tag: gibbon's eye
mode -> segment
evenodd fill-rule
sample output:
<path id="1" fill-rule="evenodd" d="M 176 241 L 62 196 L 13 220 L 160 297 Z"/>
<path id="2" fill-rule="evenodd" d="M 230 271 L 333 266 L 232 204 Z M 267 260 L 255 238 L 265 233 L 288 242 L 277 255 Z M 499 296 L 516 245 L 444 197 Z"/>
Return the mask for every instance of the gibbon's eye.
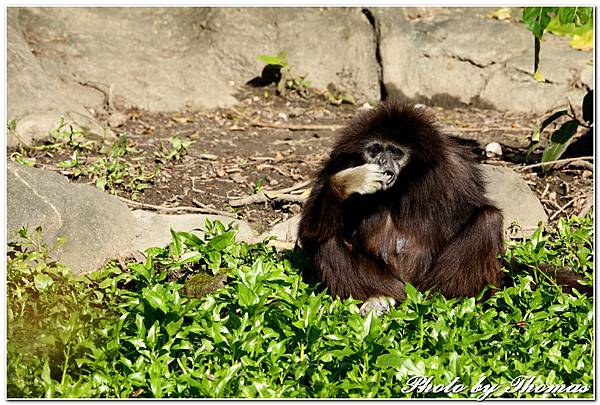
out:
<path id="1" fill-rule="evenodd" d="M 399 156 L 403 156 L 404 155 L 404 151 L 400 148 L 392 145 L 392 146 L 389 147 L 389 150 L 394 154 Z"/>
<path id="2" fill-rule="evenodd" d="M 376 144 L 371 144 L 367 149 L 368 154 L 372 157 L 374 157 L 381 153 L 383 150 L 383 149 L 382 145 L 375 143 Z"/>

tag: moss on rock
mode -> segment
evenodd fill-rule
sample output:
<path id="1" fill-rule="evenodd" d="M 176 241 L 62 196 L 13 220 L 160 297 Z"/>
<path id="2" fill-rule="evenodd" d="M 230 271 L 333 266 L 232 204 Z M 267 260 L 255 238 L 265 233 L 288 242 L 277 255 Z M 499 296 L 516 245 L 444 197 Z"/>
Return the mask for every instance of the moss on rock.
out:
<path id="1" fill-rule="evenodd" d="M 184 291 L 186 296 L 191 297 L 200 298 L 220 288 L 224 287 L 227 279 L 227 274 L 223 273 L 220 273 L 215 276 L 202 272 L 190 276 L 186 281 L 184 285 Z"/>

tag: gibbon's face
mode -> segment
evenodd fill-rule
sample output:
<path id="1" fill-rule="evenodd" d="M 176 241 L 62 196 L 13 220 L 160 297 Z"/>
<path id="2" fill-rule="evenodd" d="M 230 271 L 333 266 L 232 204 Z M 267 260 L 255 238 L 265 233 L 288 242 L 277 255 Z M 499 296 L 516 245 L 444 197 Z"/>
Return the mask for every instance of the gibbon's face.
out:
<path id="1" fill-rule="evenodd" d="M 363 158 L 366 163 L 377 164 L 385 175 L 385 182 L 383 186 L 383 190 L 388 189 L 394 185 L 401 171 L 409 161 L 410 156 L 410 152 L 407 147 L 383 141 L 371 141 L 365 145 L 363 152 Z"/>

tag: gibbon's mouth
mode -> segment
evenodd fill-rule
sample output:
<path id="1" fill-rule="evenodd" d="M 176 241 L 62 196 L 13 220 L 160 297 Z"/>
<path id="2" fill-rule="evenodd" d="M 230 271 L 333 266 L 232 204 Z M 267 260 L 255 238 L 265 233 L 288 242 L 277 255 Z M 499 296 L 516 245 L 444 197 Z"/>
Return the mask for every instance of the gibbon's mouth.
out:
<path id="1" fill-rule="evenodd" d="M 384 173 L 385 180 L 384 189 L 387 189 L 393 185 L 396 179 L 396 175 L 393 171 L 387 170 Z"/>

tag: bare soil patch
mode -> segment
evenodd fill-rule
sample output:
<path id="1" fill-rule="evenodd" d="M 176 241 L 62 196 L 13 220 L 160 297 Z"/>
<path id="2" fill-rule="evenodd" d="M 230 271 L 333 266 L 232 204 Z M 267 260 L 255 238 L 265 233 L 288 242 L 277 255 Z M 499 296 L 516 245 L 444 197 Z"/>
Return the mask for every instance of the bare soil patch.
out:
<path id="1" fill-rule="evenodd" d="M 226 212 L 245 220 L 260 232 L 301 211 L 301 201 L 273 200 L 232 208 L 233 199 L 247 197 L 257 192 L 284 189 L 309 180 L 327 156 L 336 138 L 336 128 L 345 124 L 357 113 L 358 106 L 343 104 L 339 106 L 330 105 L 322 97 L 314 96 L 307 99 L 292 95 L 275 96 L 272 89 L 244 87 L 239 88 L 238 98 L 240 103 L 237 107 L 205 111 L 184 110 L 170 113 L 152 113 L 137 109 L 122 111 L 126 118 L 114 131 L 125 134 L 138 151 L 137 162 L 150 172 L 158 165 L 160 169 L 150 188 L 143 191 L 138 198 L 139 203 L 167 207 L 207 207 Z M 481 162 L 518 168 L 526 161 L 528 135 L 543 118 L 540 114 L 511 113 L 470 108 L 450 109 L 428 108 L 441 127 L 470 146 Z M 555 219 L 562 215 L 580 213 L 586 204 L 586 198 L 592 198 L 593 173 L 589 167 L 576 162 L 545 174 L 538 168 L 523 170 L 522 175 L 541 200 L 549 216 Z M 154 153 L 160 149 L 161 142 L 167 147 L 172 136 L 195 141 L 182 159 L 175 161 L 156 159 Z M 29 155 L 36 158 L 36 165 L 52 170 L 61 171 L 56 165 L 69 157 L 69 151 L 43 151 L 28 151 Z M 505 153 L 499 158 L 486 158 L 483 147 L 490 142 L 499 142 Z M 540 150 L 531 156 L 531 163 L 539 162 Z M 299 195 L 307 187 L 300 187 L 293 195 Z M 131 198 L 130 194 L 120 191 L 119 196 Z M 101 113 L 98 118 L 108 120 L 107 114 Z M 87 181 L 82 177 L 73 181 Z"/>

